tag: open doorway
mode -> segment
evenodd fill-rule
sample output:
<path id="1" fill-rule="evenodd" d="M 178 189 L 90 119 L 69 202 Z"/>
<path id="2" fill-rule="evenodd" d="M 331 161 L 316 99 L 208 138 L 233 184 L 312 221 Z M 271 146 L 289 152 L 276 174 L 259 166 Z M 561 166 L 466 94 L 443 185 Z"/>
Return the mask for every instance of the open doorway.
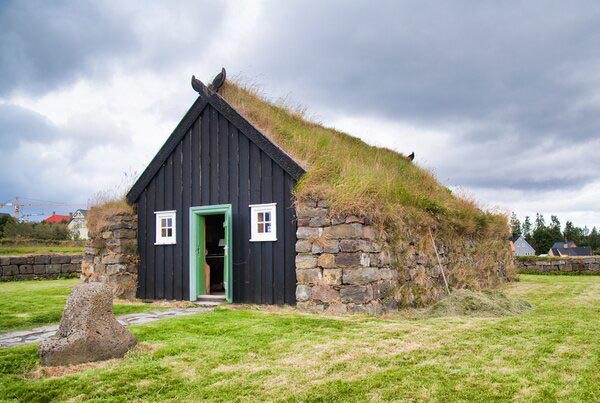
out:
<path id="1" fill-rule="evenodd" d="M 225 299 L 229 302 L 233 302 L 232 278 L 233 262 L 232 237 L 232 207 L 230 203 L 221 205 L 201 206 L 190 206 L 190 264 L 189 268 L 190 296 L 190 301 L 218 299 Z"/>
<path id="2" fill-rule="evenodd" d="M 204 273 L 205 277 L 204 286 L 205 284 L 204 295 L 225 295 L 224 278 L 225 252 L 225 230 L 224 226 L 225 214 L 218 214 L 205 216 L 205 268 Z"/>

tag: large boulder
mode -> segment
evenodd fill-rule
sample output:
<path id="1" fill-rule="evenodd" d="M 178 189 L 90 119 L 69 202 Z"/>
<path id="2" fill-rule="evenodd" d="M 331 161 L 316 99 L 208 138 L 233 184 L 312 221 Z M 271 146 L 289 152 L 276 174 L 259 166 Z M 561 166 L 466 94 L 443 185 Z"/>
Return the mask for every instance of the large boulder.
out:
<path id="1" fill-rule="evenodd" d="M 68 298 L 58 330 L 55 336 L 40 342 L 39 351 L 42 365 L 49 366 L 59 366 L 77 364 L 123 357 L 129 349 L 135 345 L 137 340 L 125 327 L 118 322 L 113 313 L 113 295 L 110 287 L 101 283 L 88 283 L 75 286 Z"/>

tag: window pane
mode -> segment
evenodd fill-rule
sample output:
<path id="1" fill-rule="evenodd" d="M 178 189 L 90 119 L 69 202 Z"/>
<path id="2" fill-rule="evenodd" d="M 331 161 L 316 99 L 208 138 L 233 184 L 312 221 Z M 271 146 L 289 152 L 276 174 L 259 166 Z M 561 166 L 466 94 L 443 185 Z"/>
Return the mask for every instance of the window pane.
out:
<path id="1" fill-rule="evenodd" d="M 266 231 L 264 232 L 270 233 L 272 232 L 272 228 L 271 223 L 266 223 L 265 226 Z"/>
<path id="2" fill-rule="evenodd" d="M 259 222 L 263 222 L 264 220 L 264 214 L 263 212 L 259 212 L 258 215 L 258 220 Z"/>
<path id="3" fill-rule="evenodd" d="M 161 231 L 161 235 L 163 238 L 166 237 L 167 231 L 165 228 L 162 228 Z"/>
<path id="4" fill-rule="evenodd" d="M 271 213 L 269 212 L 265 212 L 265 221 L 269 221 L 270 223 L 271 219 Z"/>
<path id="5" fill-rule="evenodd" d="M 264 224 L 262 223 L 258 223 L 258 231 L 256 232 L 260 233 L 264 233 Z"/>
<path id="6" fill-rule="evenodd" d="M 167 225 L 168 227 L 172 227 L 172 218 L 168 218 L 167 221 Z"/>
<path id="7" fill-rule="evenodd" d="M 161 221 L 161 228 L 165 228 L 167 225 L 167 220 L 166 218 L 162 218 Z"/>
<path id="8" fill-rule="evenodd" d="M 172 237 L 173 232 L 171 231 L 173 231 L 172 228 L 168 228 L 167 231 L 167 235 L 168 237 Z"/>

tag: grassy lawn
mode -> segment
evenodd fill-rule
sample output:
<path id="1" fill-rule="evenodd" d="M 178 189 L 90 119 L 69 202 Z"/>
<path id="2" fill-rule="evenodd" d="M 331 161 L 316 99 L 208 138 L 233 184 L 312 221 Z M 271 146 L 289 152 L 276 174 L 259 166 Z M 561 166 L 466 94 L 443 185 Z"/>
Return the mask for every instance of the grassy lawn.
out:
<path id="1" fill-rule="evenodd" d="M 72 287 L 80 282 L 79 278 L 60 280 L 20 281 L 8 282 L 0 282 L 0 333 L 36 327 L 59 322 L 65 302 Z M 115 303 L 114 310 L 117 315 L 143 311 L 156 310 L 157 306 L 146 304 L 139 304 L 127 303 L 123 304 Z"/>
<path id="2" fill-rule="evenodd" d="M 0 245 L 0 255 L 11 255 L 34 254 L 57 253 L 71 254 L 78 253 L 83 253 L 85 247 L 81 246 L 59 246 L 48 245 L 30 246 Z"/>
<path id="3" fill-rule="evenodd" d="M 527 299 L 537 308 L 519 317 L 408 319 L 402 316 L 382 319 L 363 317 L 332 318 L 288 313 L 220 309 L 210 313 L 165 320 L 131 328 L 142 344 L 123 360 L 91 365 L 83 371 L 51 377 L 39 373 L 35 345 L 0 349 L 0 401 L 46 402 L 50 401 L 139 402 L 167 401 L 172 402 L 420 402 L 594 402 L 600 401 L 600 277 L 521 276 L 523 281 L 507 286 L 507 294 Z"/>

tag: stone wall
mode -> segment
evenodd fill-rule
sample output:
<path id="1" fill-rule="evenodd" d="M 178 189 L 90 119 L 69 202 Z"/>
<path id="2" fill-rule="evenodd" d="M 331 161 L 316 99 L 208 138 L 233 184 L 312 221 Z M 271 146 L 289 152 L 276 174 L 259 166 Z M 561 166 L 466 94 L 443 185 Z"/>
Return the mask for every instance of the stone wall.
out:
<path id="1" fill-rule="evenodd" d="M 432 234 L 438 250 L 440 261 L 448 282 L 450 290 L 466 288 L 476 290 L 491 288 L 495 288 L 516 277 L 513 255 L 508 242 L 503 237 L 493 238 L 445 237 L 441 234 Z M 405 306 L 426 306 L 436 302 L 447 295 L 441 270 L 436 257 L 432 239 L 429 234 L 420 235 L 412 234 L 407 236 L 408 240 L 402 241 L 397 247 L 396 258 L 400 272 L 400 288 L 397 295 L 399 304 Z"/>
<path id="2" fill-rule="evenodd" d="M 69 277 L 78 276 L 81 271 L 82 254 L 46 254 L 43 255 L 0 256 L 0 280 L 4 281 L 13 280 L 20 280 L 42 278 L 48 278 Z"/>
<path id="3" fill-rule="evenodd" d="M 531 258 L 516 258 L 517 270 L 519 273 L 530 274 L 596 274 L 600 275 L 600 256 L 595 256 L 591 257 L 552 258 L 541 258 L 537 259 Z"/>
<path id="4" fill-rule="evenodd" d="M 359 312 L 378 314 L 387 309 L 397 309 L 397 304 L 392 295 L 398 284 L 398 271 L 391 268 L 391 257 L 384 240 L 371 225 L 362 218 L 354 216 L 338 217 L 330 217 L 327 201 L 312 202 L 305 202 L 297 208 L 298 224 L 296 250 L 296 268 L 297 282 L 296 295 L 298 308 L 314 311 L 326 311 L 334 313 Z"/>
<path id="5" fill-rule="evenodd" d="M 98 232 L 90 234 L 90 242 L 84 253 L 82 265 L 82 276 L 85 282 L 101 282 L 111 286 L 114 296 L 122 298 L 134 298 L 137 290 L 138 265 L 139 261 L 137 253 L 137 216 L 132 213 L 125 213 L 121 212 L 104 217 L 106 224 L 102 226 Z"/>
<path id="6" fill-rule="evenodd" d="M 513 277 L 514 265 L 509 245 L 504 238 L 492 239 L 437 239 L 435 234 L 417 234 L 407 230 L 403 240 L 395 240 L 392 246 L 385 230 L 378 230 L 365 218 L 354 216 L 336 216 L 330 214 L 328 201 L 308 201 L 300 202 L 296 209 L 298 224 L 296 250 L 296 266 L 297 282 L 296 295 L 298 308 L 313 311 L 324 311 L 334 313 L 347 313 L 362 312 L 377 314 L 391 310 L 397 310 L 399 306 L 426 306 L 447 295 L 442 274 L 442 267 L 450 288 L 469 288 L 476 289 L 496 287 Z M 438 252 L 437 257 L 433 244 L 434 239 Z"/>

